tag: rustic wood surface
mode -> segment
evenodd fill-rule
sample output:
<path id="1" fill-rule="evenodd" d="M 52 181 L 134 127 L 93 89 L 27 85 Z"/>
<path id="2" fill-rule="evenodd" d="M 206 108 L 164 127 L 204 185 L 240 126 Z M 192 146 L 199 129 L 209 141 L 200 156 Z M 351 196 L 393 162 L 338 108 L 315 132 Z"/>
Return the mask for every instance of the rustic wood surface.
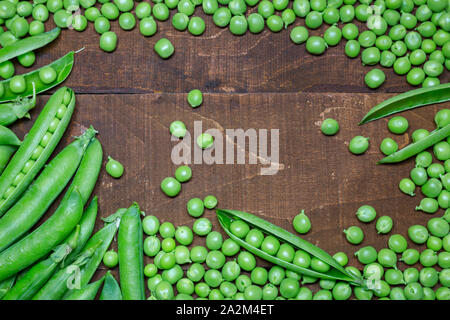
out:
<path id="1" fill-rule="evenodd" d="M 219 207 L 248 211 L 292 231 L 291 220 L 303 208 L 312 221 L 312 230 L 303 237 L 331 253 L 343 251 L 351 257 L 358 247 L 372 245 L 378 249 L 386 247 L 389 235 L 376 235 L 375 223 L 363 224 L 356 219 L 355 212 L 360 205 L 369 204 L 375 207 L 379 215 L 390 215 L 394 221 L 394 229 L 390 234 L 399 233 L 405 235 L 408 227 L 414 224 L 425 224 L 430 216 L 414 210 L 422 197 L 420 193 L 412 198 L 398 191 L 398 182 L 408 175 L 415 162 L 411 159 L 399 165 L 375 165 L 382 156 L 378 147 L 383 138 L 392 136 L 402 147 L 409 143 L 412 131 L 421 127 L 432 130 L 434 112 L 450 104 L 428 107 L 405 113 L 411 127 L 405 135 L 396 136 L 388 132 L 386 118 L 360 127 L 358 122 L 371 107 L 398 92 L 411 89 L 403 78 L 386 69 L 387 82 L 377 91 L 367 89 L 362 78 L 369 68 L 362 66 L 359 59 L 348 59 L 343 52 L 343 44 L 328 50 L 323 56 L 315 57 L 306 53 L 304 45 L 294 45 L 289 38 L 289 30 L 274 34 L 267 30 L 258 35 L 232 36 L 227 29 L 219 29 L 212 24 L 211 18 L 199 13 L 207 21 L 207 30 L 201 38 L 174 31 L 170 22 L 158 23 L 159 32 L 152 38 L 143 38 L 136 29 L 130 32 L 120 31 L 116 21 L 112 29 L 118 32 L 119 46 L 113 54 L 103 53 L 98 46 L 98 37 L 91 23 L 86 33 L 65 30 L 56 42 L 38 52 L 36 67 L 46 64 L 72 50 L 86 48 L 77 55 L 72 74 L 65 83 L 77 92 L 77 107 L 71 124 L 57 150 L 68 144 L 73 137 L 92 124 L 97 130 L 104 149 L 105 158 L 110 155 L 124 164 L 126 174 L 119 180 L 112 179 L 103 169 L 94 194 L 99 196 L 100 216 L 104 217 L 136 201 L 146 213 L 175 224 L 192 226 L 193 220 L 186 212 L 187 199 L 214 194 L 219 200 Z M 168 127 L 173 120 L 183 120 L 190 131 L 195 121 L 202 121 L 203 129 L 279 129 L 280 172 L 271 176 L 260 175 L 261 164 L 253 165 L 193 164 L 193 179 L 182 186 L 182 193 L 172 200 L 164 196 L 159 187 L 162 178 L 173 175 L 176 167 L 171 161 L 171 149 L 177 142 L 171 141 Z M 170 60 L 161 60 L 153 51 L 153 44 L 163 36 L 167 36 L 174 44 L 176 52 Z M 371 145 L 369 151 L 360 157 L 348 153 L 347 143 L 355 135 L 369 136 Z M 352 225 L 358 225 L 365 231 L 365 239 L 361 246 L 356 247 L 347 243 L 342 230 Z M 326 137 L 320 133 L 320 121 L 331 116 L 340 122 L 340 131 L 336 136 Z M 196 109 L 189 108 L 185 94 L 194 87 L 204 91 L 204 104 Z M 34 121 L 22 121 L 12 127 L 22 139 Z M 47 94 L 38 97 L 38 107 L 31 113 L 34 120 L 48 98 Z M 215 230 L 219 227 L 213 211 L 207 211 L 204 215 L 212 220 Z M 447 70 L 440 80 L 448 82 L 449 75 Z M 362 267 L 355 259 L 351 258 L 351 265 Z M 96 230 L 102 225 L 99 218 Z M 203 238 L 194 243 L 205 243 Z"/>

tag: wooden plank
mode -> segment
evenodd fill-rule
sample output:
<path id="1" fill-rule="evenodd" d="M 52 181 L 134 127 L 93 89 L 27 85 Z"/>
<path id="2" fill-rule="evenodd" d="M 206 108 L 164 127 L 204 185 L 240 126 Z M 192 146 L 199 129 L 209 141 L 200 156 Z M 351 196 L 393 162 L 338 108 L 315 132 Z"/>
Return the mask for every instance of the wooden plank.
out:
<path id="1" fill-rule="evenodd" d="M 406 234 L 408 227 L 414 224 L 425 224 L 430 216 L 414 210 L 422 197 L 419 191 L 414 199 L 401 193 L 397 186 L 399 181 L 408 175 L 414 164 L 413 158 L 399 165 L 374 165 L 382 156 L 377 148 L 384 137 L 393 137 L 402 147 L 409 143 L 411 131 L 419 128 L 434 129 L 433 115 L 439 109 L 450 105 L 431 106 L 404 113 L 411 125 L 406 135 L 396 136 L 388 132 L 386 118 L 360 127 L 356 124 L 370 107 L 388 97 L 388 95 L 354 94 L 299 94 L 207 94 L 203 105 L 195 110 L 187 105 L 184 94 L 106 95 L 78 95 L 76 111 L 70 127 L 58 149 L 66 145 L 85 128 L 92 124 L 99 132 L 99 138 L 104 147 L 105 157 L 110 155 L 125 165 L 125 175 L 116 181 L 103 171 L 94 193 L 99 196 L 100 214 L 103 218 L 121 207 L 126 207 L 136 200 L 146 213 L 156 215 L 163 221 L 170 221 L 177 225 L 192 225 L 194 219 L 187 214 L 185 207 L 188 199 L 213 194 L 219 198 L 219 207 L 237 209 L 254 213 L 292 231 L 291 220 L 303 208 L 312 221 L 313 229 L 303 237 L 330 252 L 344 251 L 351 257 L 358 248 L 347 243 L 342 230 L 353 224 L 363 228 L 366 238 L 362 245 L 372 245 L 379 249 L 386 246 L 388 235 L 376 235 L 374 223 L 362 224 L 355 217 L 356 208 L 364 204 L 372 204 L 380 215 L 390 215 L 394 220 L 393 233 Z M 172 120 L 183 120 L 190 131 L 195 121 L 202 121 L 203 128 L 232 129 L 279 129 L 280 155 L 281 170 L 276 175 L 266 176 L 260 174 L 261 164 L 221 165 L 193 164 L 193 180 L 183 185 L 181 194 L 173 199 L 164 196 L 158 187 L 162 179 L 173 174 L 176 167 L 171 161 L 171 150 L 178 143 L 170 141 L 169 126 Z M 348 141 L 355 135 L 370 136 L 371 146 L 368 152 L 361 156 L 354 156 L 347 151 Z M 336 118 L 340 124 L 340 131 L 335 137 L 326 137 L 320 133 L 320 122 L 327 117 Z M 33 121 L 24 121 L 13 127 L 21 138 L 29 129 Z M 31 113 L 34 119 L 43 106 L 45 98 L 40 96 L 38 108 Z M 218 225 L 213 211 L 206 211 L 205 216 L 211 219 L 216 230 Z M 358 262 L 351 258 L 351 265 L 359 266 Z M 197 239 L 196 244 L 204 244 L 204 239 Z"/>
<path id="2" fill-rule="evenodd" d="M 71 50 L 85 49 L 76 56 L 76 60 L 72 74 L 65 83 L 79 93 L 138 93 L 169 92 L 184 93 L 194 88 L 213 93 L 296 92 L 375 92 L 365 86 L 363 77 L 372 67 L 362 66 L 360 58 L 350 59 L 344 55 L 345 40 L 336 47 L 329 48 L 326 53 L 320 56 L 313 56 L 307 53 L 304 45 L 294 45 L 288 36 L 293 26 L 305 24 L 303 19 L 297 19 L 293 25 L 279 33 L 273 33 L 266 28 L 262 33 L 256 35 L 249 33 L 240 37 L 232 35 L 227 28 L 222 29 L 214 25 L 211 16 L 204 15 L 201 8 L 197 8 L 195 14 L 204 18 L 207 26 L 204 35 L 195 37 L 186 32 L 179 32 L 172 27 L 170 18 L 165 22 L 158 22 L 158 33 L 152 37 L 146 38 L 139 34 L 138 28 L 128 32 L 120 29 L 117 21 L 112 21 L 112 29 L 118 33 L 118 49 L 113 53 L 105 53 L 99 49 L 99 35 L 95 32 L 91 22 L 85 32 L 79 33 L 73 30 L 63 30 L 60 38 L 50 45 L 40 50 L 36 66 L 47 64 Z M 381 68 L 386 72 L 387 80 L 376 92 L 403 92 L 412 88 L 406 82 L 406 78 L 393 73 L 392 69 Z M 163 60 L 157 56 L 153 50 L 154 43 L 162 37 L 166 37 L 172 41 L 175 47 L 175 53 L 169 60 Z M 446 70 L 441 77 L 441 82 L 449 82 L 450 73 Z M 311 31 L 311 35 L 323 35 L 326 25 L 318 30 Z"/>

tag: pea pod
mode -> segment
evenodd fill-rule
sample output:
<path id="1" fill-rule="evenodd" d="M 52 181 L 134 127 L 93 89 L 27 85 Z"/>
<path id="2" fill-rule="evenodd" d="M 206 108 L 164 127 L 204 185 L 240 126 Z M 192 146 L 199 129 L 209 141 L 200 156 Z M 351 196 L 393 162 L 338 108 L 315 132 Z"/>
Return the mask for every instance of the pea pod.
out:
<path id="1" fill-rule="evenodd" d="M 35 85 L 36 84 L 32 83 L 33 95 L 31 99 L 26 97 L 22 98 L 23 97 L 19 97 L 14 101 L 0 104 L 0 125 L 8 126 L 20 119 L 24 118 L 30 118 L 29 111 L 35 107 L 36 103 L 36 96 Z"/>
<path id="2" fill-rule="evenodd" d="M 94 228 L 98 210 L 98 201 L 97 197 L 94 197 L 90 204 L 83 214 L 83 216 L 80 222 L 80 231 L 77 239 L 76 247 L 69 254 L 64 260 L 63 264 L 67 265 L 73 262 L 76 258 L 85 245 L 92 233 Z"/>
<path id="3" fill-rule="evenodd" d="M 316 278 L 342 281 L 346 281 L 356 285 L 362 285 L 362 279 L 356 277 L 348 273 L 339 263 L 323 250 L 314 245 L 279 227 L 269 222 L 251 214 L 235 210 L 222 210 L 220 209 L 215 212 L 222 227 L 229 237 L 243 248 L 263 259 L 297 273 Z M 236 219 L 240 219 L 246 222 L 252 227 L 256 228 L 266 234 L 271 235 L 277 238 L 282 242 L 287 243 L 310 254 L 310 255 L 319 259 L 332 267 L 328 272 L 324 273 L 301 267 L 271 255 L 251 245 L 234 235 L 229 228 L 231 223 Z"/>
<path id="4" fill-rule="evenodd" d="M 97 246 L 98 242 L 101 241 L 102 243 L 91 257 L 88 262 L 81 267 L 79 276 L 80 284 L 80 288 L 88 284 L 97 270 L 102 260 L 105 253 L 108 249 L 116 233 L 119 226 L 120 221 L 123 214 L 123 209 L 119 209 L 115 214 L 111 215 L 110 223 L 108 223 L 100 230 L 96 233 L 90 238 L 81 252 L 80 255 L 82 255 L 90 251 L 93 247 Z M 71 294 L 71 290 L 67 290 L 67 287 L 62 296 L 63 300 L 67 296 Z"/>
<path id="5" fill-rule="evenodd" d="M 97 280 L 97 281 L 87 285 L 80 289 L 76 289 L 71 291 L 68 295 L 64 297 L 64 300 L 94 300 L 101 286 L 104 283 L 105 277 L 104 275 L 100 280 Z"/>
<path id="6" fill-rule="evenodd" d="M 384 158 L 378 162 L 378 164 L 393 163 L 400 162 L 405 160 L 423 151 L 432 146 L 438 142 L 450 136 L 450 124 L 443 127 L 432 132 L 426 137 L 409 145 L 402 149 Z"/>
<path id="7" fill-rule="evenodd" d="M 0 299 L 4 298 L 10 291 L 14 284 L 16 279 L 16 275 L 2 281 L 0 281 Z"/>
<path id="8" fill-rule="evenodd" d="M 90 127 L 85 133 L 64 149 L 56 156 L 52 160 L 45 168 L 35 181 L 19 200 L 0 220 L 0 252 L 8 247 L 28 231 L 39 220 L 56 198 L 63 190 L 75 172 L 81 160 L 86 149 L 96 133 L 94 129 Z"/>
<path id="9" fill-rule="evenodd" d="M 16 202 L 45 164 L 60 140 L 66 129 L 70 121 L 75 105 L 75 96 L 72 90 L 66 87 L 59 89 L 52 95 L 19 148 L 0 177 L 0 218 Z M 0 248 L 2 243 L 0 240 Z"/>
<path id="10" fill-rule="evenodd" d="M 135 203 L 130 207 L 122 217 L 120 224 L 118 235 L 119 270 L 120 280 L 122 290 L 123 300 L 145 300 L 144 270 L 143 263 L 143 232 L 141 218 L 141 212 L 138 205 Z"/>
<path id="11" fill-rule="evenodd" d="M 44 33 L 22 39 L 10 45 L 4 47 L 0 49 L 0 64 L 8 60 L 12 59 L 21 55 L 40 48 L 45 46 L 53 41 L 59 36 L 61 29 L 57 27 Z"/>
<path id="12" fill-rule="evenodd" d="M 0 281 L 1 281 L 17 273 L 26 268 L 49 253 L 51 249 L 63 241 L 73 230 L 81 218 L 83 210 L 83 205 L 81 196 L 76 188 L 71 194 L 69 198 L 60 205 L 53 215 L 34 231 L 0 253 Z"/>
<path id="13" fill-rule="evenodd" d="M 75 52 L 71 51 L 64 56 L 43 67 L 22 75 L 25 79 L 26 84 L 26 88 L 24 92 L 19 94 L 22 97 L 27 97 L 32 96 L 33 92 L 33 82 L 35 85 L 36 95 L 54 87 L 61 83 L 68 77 L 71 72 L 73 66 L 74 60 L 74 56 Z M 0 102 L 4 102 L 16 100 L 19 95 L 11 91 L 10 86 L 10 79 L 0 81 L 0 86 L 4 86 L 4 93 L 0 97 Z M 39 74 L 42 69 L 49 67 L 54 69 L 56 73 L 56 79 L 52 82 L 48 84 L 44 83 L 40 78 Z"/>
<path id="14" fill-rule="evenodd" d="M 72 237 L 65 243 L 56 247 L 51 255 L 46 259 L 36 264 L 27 271 L 24 276 L 17 280 L 17 282 L 3 299 L 4 300 L 28 300 L 32 298 L 45 284 L 56 271 L 58 266 L 60 266 L 62 261 L 70 254 L 77 245 L 78 239 L 80 232 L 80 226 L 77 226 Z"/>
<path id="15" fill-rule="evenodd" d="M 108 271 L 105 276 L 105 278 L 103 288 L 99 299 L 102 300 L 122 300 L 122 295 L 120 287 L 118 283 L 110 271 Z"/>
<path id="16" fill-rule="evenodd" d="M 371 121 L 375 120 L 400 112 L 423 106 L 433 104 L 450 101 L 450 83 L 445 83 L 443 84 L 426 88 L 421 88 L 402 93 L 386 100 L 372 108 L 359 123 L 361 125 Z"/>
<path id="17" fill-rule="evenodd" d="M 73 263 L 55 273 L 43 287 L 33 296 L 32 300 L 60 300 L 69 287 L 73 286 L 78 288 L 81 287 L 79 282 L 80 272 L 80 268 L 88 263 L 96 253 L 97 249 L 101 246 L 103 241 L 99 240 L 97 243 L 79 255 Z"/>

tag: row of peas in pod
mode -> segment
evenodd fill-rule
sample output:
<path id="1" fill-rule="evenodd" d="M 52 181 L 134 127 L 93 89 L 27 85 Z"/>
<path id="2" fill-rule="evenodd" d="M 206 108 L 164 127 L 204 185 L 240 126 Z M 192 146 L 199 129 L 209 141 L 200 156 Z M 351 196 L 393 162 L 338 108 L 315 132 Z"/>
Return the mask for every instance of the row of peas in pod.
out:
<path id="1" fill-rule="evenodd" d="M 384 68 L 393 68 L 396 74 L 405 75 L 408 83 L 414 86 L 422 85 L 427 87 L 439 84 L 439 79 L 450 67 L 450 17 L 447 0 L 294 0 L 203 0 L 154 0 L 152 4 L 144 1 L 135 3 L 131 0 L 98 1 L 92 0 L 42 0 L 32 5 L 29 1 L 3 0 L 0 4 L 0 23 L 4 23 L 7 29 L 0 37 L 1 46 L 15 39 L 44 32 L 44 23 L 52 12 L 55 24 L 62 28 L 71 28 L 83 32 L 91 21 L 100 37 L 100 47 L 107 52 L 115 51 L 118 41 L 117 34 L 111 30 L 111 21 L 117 20 L 120 27 L 128 32 L 138 26 L 140 33 L 147 37 L 156 35 L 159 23 L 170 19 L 174 28 L 180 31 L 188 30 L 194 36 L 202 36 L 206 27 L 205 21 L 199 16 L 195 16 L 196 8 L 201 6 L 204 13 L 211 16 L 215 26 L 222 28 L 227 27 L 233 35 L 243 35 L 248 31 L 255 34 L 263 31 L 266 27 L 273 32 L 279 32 L 296 22 L 297 18 L 304 19 L 304 26 L 298 25 L 290 29 L 290 39 L 297 44 L 306 43 L 306 50 L 313 55 L 321 55 L 329 46 L 336 46 L 345 38 L 345 54 L 352 59 L 360 56 L 362 64 L 369 66 L 381 65 L 382 68 L 375 68 L 366 73 L 365 80 L 368 87 L 377 89 L 385 80 Z M 174 53 L 174 47 L 168 38 L 160 38 L 153 47 L 160 57 L 167 59 Z M 26 66 L 31 63 L 34 54 L 30 53 L 20 58 Z M 324 24 L 326 28 L 322 36 L 310 35 L 311 30 L 320 29 Z M 32 17 L 33 21 L 28 22 L 28 17 Z M 176 11 L 172 16 L 170 10 Z"/>

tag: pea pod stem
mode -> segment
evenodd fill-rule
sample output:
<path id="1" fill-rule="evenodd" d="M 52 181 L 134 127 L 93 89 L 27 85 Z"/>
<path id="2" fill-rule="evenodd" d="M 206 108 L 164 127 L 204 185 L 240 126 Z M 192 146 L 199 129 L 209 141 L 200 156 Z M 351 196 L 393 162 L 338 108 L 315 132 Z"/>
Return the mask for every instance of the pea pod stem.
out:
<path id="1" fill-rule="evenodd" d="M 45 46 L 53 41 L 60 35 L 61 29 L 58 27 L 44 33 L 24 38 L 13 43 L 0 49 L 0 63 L 10 60 L 21 55 L 40 48 Z"/>
<path id="2" fill-rule="evenodd" d="M 6 300 L 29 300 L 41 289 L 57 270 L 57 267 L 60 266 L 62 261 L 76 248 L 80 231 L 80 226 L 78 225 L 75 229 L 72 237 L 63 244 L 56 247 L 51 255 L 46 259 L 39 262 L 34 265 L 18 280 L 14 286 L 3 299 Z"/>
<path id="3" fill-rule="evenodd" d="M 279 227 L 267 221 L 248 213 L 235 210 L 226 210 L 218 209 L 216 212 L 219 222 L 226 233 L 236 242 L 245 249 L 261 258 L 295 272 L 308 276 L 324 279 L 346 281 L 358 285 L 362 285 L 362 280 L 350 274 L 335 260 L 327 253 L 314 245 Z M 251 245 L 234 235 L 229 228 L 232 220 L 240 219 L 246 222 L 251 226 L 257 228 L 264 233 L 274 236 L 284 242 L 304 251 L 328 264 L 332 267 L 328 272 L 323 273 L 301 267 L 288 262 L 273 256 Z"/>
<path id="4" fill-rule="evenodd" d="M 391 115 L 400 112 L 427 105 L 440 103 L 450 101 L 450 83 L 445 83 L 439 85 L 427 88 L 421 88 L 402 93 L 386 100 L 372 108 L 364 117 L 360 122 L 359 125 Z"/>
<path id="5" fill-rule="evenodd" d="M 70 74 L 73 67 L 74 61 L 74 51 L 67 52 L 67 54 L 60 58 L 43 67 L 22 75 L 25 79 L 26 84 L 26 88 L 24 92 L 20 94 L 20 95 L 11 91 L 10 86 L 10 79 L 4 80 L 0 82 L 0 85 L 3 85 L 5 91 L 0 97 L 0 102 L 4 102 L 13 101 L 19 97 L 28 97 L 33 95 L 33 82 L 35 86 L 36 95 L 37 94 L 44 92 L 58 85 L 64 81 Z M 47 67 L 50 67 L 54 69 L 57 75 L 56 80 L 48 84 L 44 83 L 40 78 L 39 74 L 40 70 Z"/>
<path id="6" fill-rule="evenodd" d="M 24 118 L 31 118 L 28 112 L 36 106 L 36 91 L 34 81 L 32 84 L 33 91 L 33 95 L 31 99 L 26 97 L 18 97 L 15 101 L 6 103 L 0 104 L 0 125 L 8 126 L 20 119 Z"/>
<path id="7" fill-rule="evenodd" d="M 422 139 L 413 143 L 398 151 L 384 158 L 378 162 L 378 164 L 395 163 L 403 161 L 423 151 L 432 146 L 438 142 L 450 136 L 450 123 L 442 128 L 432 131 L 429 135 Z"/>

